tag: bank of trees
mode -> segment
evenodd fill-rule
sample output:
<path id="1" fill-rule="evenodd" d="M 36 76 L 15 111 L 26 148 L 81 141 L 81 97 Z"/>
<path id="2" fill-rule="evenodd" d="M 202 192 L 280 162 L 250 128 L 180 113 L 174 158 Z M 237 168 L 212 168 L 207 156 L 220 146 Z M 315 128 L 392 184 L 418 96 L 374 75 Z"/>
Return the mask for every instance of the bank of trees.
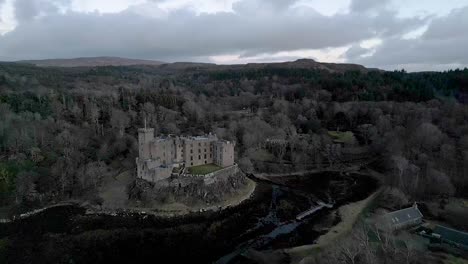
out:
<path id="1" fill-rule="evenodd" d="M 352 131 L 358 140 L 343 147 L 363 147 L 382 160 L 377 167 L 387 175 L 386 182 L 410 195 L 421 197 L 462 194 L 467 190 L 468 138 L 467 106 L 457 101 L 457 95 L 465 92 L 468 70 L 439 73 L 410 74 L 403 72 L 349 72 L 333 73 L 309 70 L 269 70 L 238 73 L 231 71 L 186 71 L 161 72 L 151 67 L 106 67 L 91 69 L 51 69 L 13 65 L 0 65 L 0 191 L 3 203 L 19 203 L 23 201 L 42 203 L 54 200 L 82 197 L 92 199 L 96 196 L 102 178 L 134 167 L 134 159 L 137 154 L 137 128 L 142 127 L 146 118 L 147 125 L 156 128 L 156 133 L 197 134 L 212 132 L 223 138 L 236 141 L 237 159 L 246 170 L 269 170 L 269 164 L 278 163 L 298 170 L 313 165 L 327 166 L 341 162 L 342 150 L 328 133 L 329 130 Z"/>

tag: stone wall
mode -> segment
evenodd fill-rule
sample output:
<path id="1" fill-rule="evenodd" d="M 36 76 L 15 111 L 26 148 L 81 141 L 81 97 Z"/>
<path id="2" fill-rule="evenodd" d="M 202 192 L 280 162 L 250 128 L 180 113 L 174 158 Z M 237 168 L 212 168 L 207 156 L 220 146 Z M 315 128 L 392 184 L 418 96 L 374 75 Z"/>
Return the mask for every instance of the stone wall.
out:
<path id="1" fill-rule="evenodd" d="M 160 162 L 157 160 L 141 160 L 138 158 L 136 158 L 137 170 L 137 177 L 144 180 L 152 182 L 155 182 L 169 178 L 171 176 L 173 168 L 172 166 L 161 166 Z"/>

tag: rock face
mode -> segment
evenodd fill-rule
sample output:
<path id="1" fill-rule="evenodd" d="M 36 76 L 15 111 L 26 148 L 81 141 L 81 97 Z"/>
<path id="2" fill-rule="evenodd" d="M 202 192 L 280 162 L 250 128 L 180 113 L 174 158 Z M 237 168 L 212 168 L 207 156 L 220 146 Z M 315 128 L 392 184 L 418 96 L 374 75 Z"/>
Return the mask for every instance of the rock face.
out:
<path id="1" fill-rule="evenodd" d="M 209 204 L 218 203 L 226 200 L 226 197 L 234 195 L 247 184 L 247 179 L 243 172 L 235 165 L 231 170 L 224 170 L 219 173 L 214 173 L 210 176 L 187 176 L 175 178 L 170 178 L 153 183 L 140 179 L 136 179 L 135 186 L 130 190 L 130 199 L 137 199 L 146 202 L 154 201 L 160 203 L 181 203 L 189 206 L 199 204 Z"/>

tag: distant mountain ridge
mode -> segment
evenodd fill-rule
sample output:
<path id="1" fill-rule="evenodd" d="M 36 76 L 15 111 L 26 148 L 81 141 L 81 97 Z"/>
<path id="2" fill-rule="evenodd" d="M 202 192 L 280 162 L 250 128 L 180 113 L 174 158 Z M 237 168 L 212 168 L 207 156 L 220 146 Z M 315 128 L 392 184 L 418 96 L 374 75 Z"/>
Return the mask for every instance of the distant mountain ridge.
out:
<path id="1" fill-rule="evenodd" d="M 273 63 L 250 63 L 243 65 L 233 65 L 236 67 L 243 66 L 247 68 L 259 69 L 264 68 L 278 68 L 301 69 L 310 69 L 323 70 L 333 72 L 356 71 L 360 71 L 365 72 L 373 70 L 358 64 L 342 63 L 330 63 L 318 62 L 312 59 L 297 59 L 299 60 L 292 61 Z"/>
<path id="2" fill-rule="evenodd" d="M 275 69 L 279 68 L 288 69 L 310 69 L 323 70 L 331 72 L 360 71 L 360 72 L 377 71 L 381 71 L 378 69 L 371 69 L 358 64 L 342 63 L 328 63 L 318 62 L 312 59 L 300 59 L 293 61 L 265 63 L 250 63 L 244 64 L 220 65 L 212 63 L 188 62 L 181 62 L 167 63 L 154 60 L 132 59 L 117 57 L 81 57 L 83 58 L 61 59 L 27 60 L 17 61 L 17 63 L 26 63 L 35 65 L 41 67 L 88 67 L 111 66 L 134 66 L 138 65 L 145 66 L 153 66 L 163 70 L 173 71 L 186 70 L 238 70 Z"/>
<path id="3" fill-rule="evenodd" d="M 161 69 L 174 70 L 207 70 L 211 71 L 228 70 L 248 70 L 271 69 L 309 69 L 322 70 L 330 72 L 361 71 L 359 72 L 380 71 L 380 69 L 367 68 L 364 66 L 358 64 L 342 63 L 328 63 L 318 62 L 312 59 L 299 59 L 294 61 L 264 63 L 251 63 L 243 64 L 221 65 L 210 63 L 202 63 L 182 62 L 170 63 L 157 66 Z"/>
<path id="4" fill-rule="evenodd" d="M 85 57 L 65 59 L 55 59 L 33 60 L 28 60 L 16 61 L 19 63 L 24 63 L 33 64 L 40 67 L 86 67 L 109 66 L 120 66 L 143 65 L 152 65 L 156 66 L 159 65 L 164 64 L 164 62 L 152 60 L 134 59 L 125 58 L 117 57 L 106 57 Z"/>

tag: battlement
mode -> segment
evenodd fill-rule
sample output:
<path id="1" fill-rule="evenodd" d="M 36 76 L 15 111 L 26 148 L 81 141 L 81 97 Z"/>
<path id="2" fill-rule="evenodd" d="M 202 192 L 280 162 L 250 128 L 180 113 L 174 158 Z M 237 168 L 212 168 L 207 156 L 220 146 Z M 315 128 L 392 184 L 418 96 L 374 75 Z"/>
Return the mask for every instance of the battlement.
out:
<path id="1" fill-rule="evenodd" d="M 154 133 L 154 128 L 139 128 L 138 131 L 140 133 Z"/>

